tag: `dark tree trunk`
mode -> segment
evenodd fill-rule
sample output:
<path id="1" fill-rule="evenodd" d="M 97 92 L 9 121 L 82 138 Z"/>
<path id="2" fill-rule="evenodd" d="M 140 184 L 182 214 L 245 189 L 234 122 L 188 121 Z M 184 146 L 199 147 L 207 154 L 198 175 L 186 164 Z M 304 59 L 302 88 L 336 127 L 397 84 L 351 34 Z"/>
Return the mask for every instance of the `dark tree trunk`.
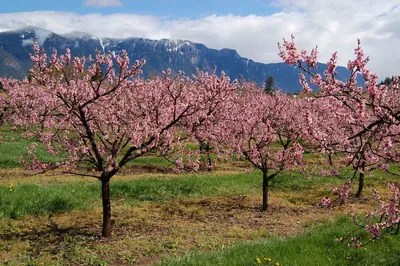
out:
<path id="1" fill-rule="evenodd" d="M 208 163 L 207 168 L 208 171 L 212 171 L 212 165 L 211 156 L 209 151 L 207 151 L 207 165 Z"/>
<path id="2" fill-rule="evenodd" d="M 329 153 L 328 156 L 328 162 L 330 166 L 333 166 L 332 154 Z"/>
<path id="3" fill-rule="evenodd" d="M 206 160 L 205 165 L 202 167 L 206 167 L 208 171 L 212 171 L 212 167 L 211 152 L 211 148 L 209 143 L 204 141 L 198 140 L 199 144 L 199 149 L 201 154 L 205 154 L 202 152 L 205 152 Z"/>
<path id="4" fill-rule="evenodd" d="M 363 190 L 364 185 L 365 171 L 365 162 L 363 159 L 361 166 L 361 170 L 359 175 L 359 179 L 358 190 L 355 197 L 360 198 Z"/>
<path id="5" fill-rule="evenodd" d="M 358 190 L 356 194 L 356 197 L 359 198 L 361 197 L 362 192 L 364 185 L 364 179 L 365 175 L 364 173 L 360 173 L 359 176 L 359 181 Z"/>
<path id="6" fill-rule="evenodd" d="M 102 236 L 105 237 L 111 237 L 111 214 L 110 193 L 110 181 L 107 177 L 107 179 L 102 180 L 102 195 L 103 215 L 103 223 Z"/>
<path id="7" fill-rule="evenodd" d="M 359 177 L 358 192 L 357 190 L 356 197 L 358 198 L 362 197 L 361 196 L 364 185 L 364 181 L 365 173 L 360 172 Z"/>
<path id="8" fill-rule="evenodd" d="M 267 171 L 263 171 L 263 194 L 262 211 L 267 211 L 268 209 L 268 175 Z"/>

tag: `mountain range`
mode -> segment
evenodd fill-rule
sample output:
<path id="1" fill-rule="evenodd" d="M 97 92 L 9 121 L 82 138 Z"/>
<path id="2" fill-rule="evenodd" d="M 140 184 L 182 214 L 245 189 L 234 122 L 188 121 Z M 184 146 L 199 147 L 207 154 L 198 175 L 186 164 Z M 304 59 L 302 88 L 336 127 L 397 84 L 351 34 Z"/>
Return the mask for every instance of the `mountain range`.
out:
<path id="1" fill-rule="evenodd" d="M 206 71 L 211 71 L 216 67 L 218 71 L 223 71 L 233 79 L 242 78 L 256 82 L 261 85 L 271 75 L 274 79 L 274 88 L 293 93 L 302 90 L 298 80 L 299 69 L 284 63 L 263 64 L 240 56 L 236 50 L 226 48 L 221 50 L 211 49 L 202 44 L 184 40 L 170 40 L 166 39 L 156 40 L 135 37 L 123 39 L 99 38 L 86 33 L 76 31 L 66 34 L 58 34 L 36 27 L 27 27 L 20 29 L 0 32 L 0 76 L 11 76 L 17 78 L 22 78 L 27 75 L 30 65 L 29 54 L 33 52 L 31 41 L 35 40 L 50 54 L 54 48 L 61 53 L 70 48 L 72 56 L 83 56 L 94 55 L 96 51 L 118 53 L 125 49 L 132 60 L 145 58 L 147 62 L 143 69 L 143 75 L 147 77 L 157 74 L 170 67 L 173 71 L 183 70 L 188 75 L 195 73 L 197 68 Z M 337 67 L 338 77 L 345 79 L 350 75 L 345 67 Z M 326 68 L 326 64 L 319 64 L 318 72 L 322 73 Z"/>

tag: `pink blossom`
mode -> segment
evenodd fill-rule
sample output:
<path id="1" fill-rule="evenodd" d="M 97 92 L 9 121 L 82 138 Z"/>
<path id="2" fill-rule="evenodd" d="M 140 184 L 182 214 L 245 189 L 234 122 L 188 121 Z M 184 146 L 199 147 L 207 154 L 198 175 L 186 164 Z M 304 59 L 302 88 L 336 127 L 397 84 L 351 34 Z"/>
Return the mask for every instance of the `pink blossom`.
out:
<path id="1" fill-rule="evenodd" d="M 332 202 L 331 203 L 331 199 L 327 198 L 322 198 L 321 200 L 322 206 L 326 206 L 324 207 L 330 206 Z"/>

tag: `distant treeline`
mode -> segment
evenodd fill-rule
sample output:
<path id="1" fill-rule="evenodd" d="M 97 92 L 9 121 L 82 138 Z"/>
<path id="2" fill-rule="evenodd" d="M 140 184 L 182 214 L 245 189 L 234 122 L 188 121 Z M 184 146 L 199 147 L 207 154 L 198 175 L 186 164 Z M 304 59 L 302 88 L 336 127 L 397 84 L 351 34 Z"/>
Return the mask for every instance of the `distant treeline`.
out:
<path id="1" fill-rule="evenodd" d="M 394 76 L 390 77 L 386 77 L 382 82 L 381 80 L 380 85 L 388 85 L 392 83 L 393 82 Z M 400 76 L 397 77 L 400 78 Z"/>

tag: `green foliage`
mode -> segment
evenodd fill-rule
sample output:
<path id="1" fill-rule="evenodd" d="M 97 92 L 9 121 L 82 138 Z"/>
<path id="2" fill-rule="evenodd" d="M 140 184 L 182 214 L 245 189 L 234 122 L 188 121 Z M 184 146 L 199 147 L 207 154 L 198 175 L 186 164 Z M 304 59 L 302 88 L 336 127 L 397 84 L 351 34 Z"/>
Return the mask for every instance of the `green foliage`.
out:
<path id="1" fill-rule="evenodd" d="M 274 78 L 271 76 L 269 76 L 265 81 L 264 85 L 264 89 L 265 93 L 269 94 L 273 94 L 275 92 L 274 85 Z"/>
<path id="2" fill-rule="evenodd" d="M 381 80 L 380 85 L 389 85 L 393 83 L 394 76 L 390 77 L 386 77 L 382 82 Z M 400 76 L 399 77 L 400 79 Z"/>

